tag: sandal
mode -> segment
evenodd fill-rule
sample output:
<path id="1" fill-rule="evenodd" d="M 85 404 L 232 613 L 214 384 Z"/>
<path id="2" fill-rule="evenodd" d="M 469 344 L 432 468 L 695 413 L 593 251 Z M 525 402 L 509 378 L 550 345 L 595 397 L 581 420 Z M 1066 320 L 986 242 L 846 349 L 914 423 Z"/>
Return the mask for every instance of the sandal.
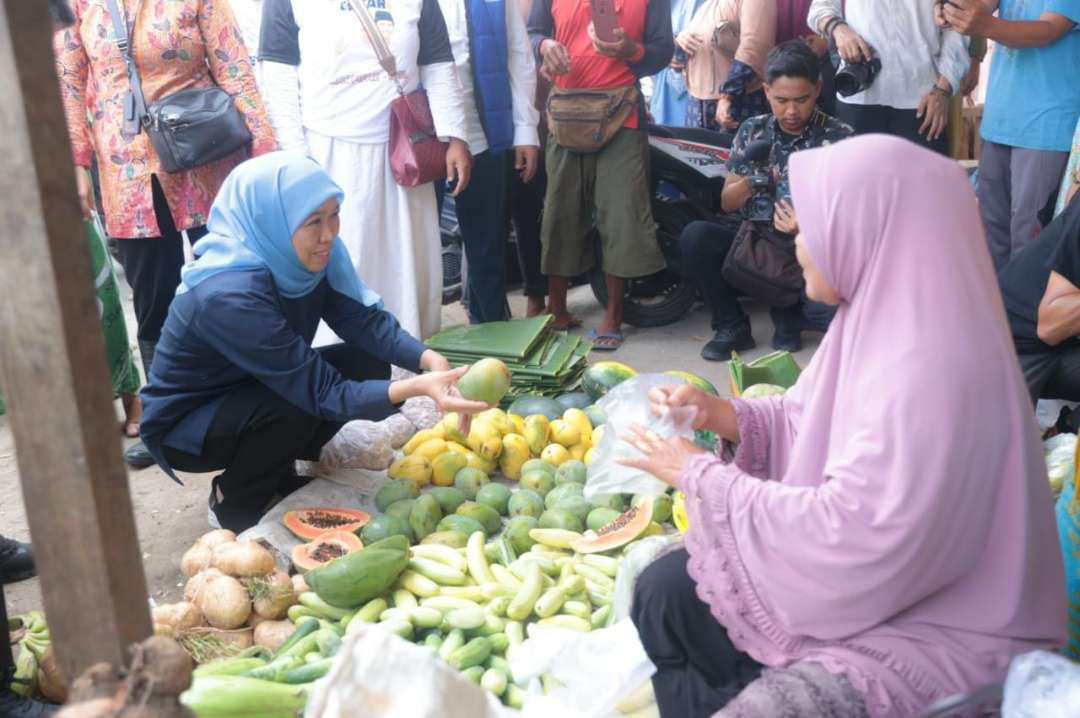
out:
<path id="1" fill-rule="evenodd" d="M 615 351 L 621 347 L 625 340 L 624 335 L 620 332 L 615 332 L 599 333 L 595 328 L 589 332 L 588 337 L 589 341 L 592 342 L 592 349 L 599 351 Z"/>
<path id="2" fill-rule="evenodd" d="M 567 315 L 568 318 L 564 321 L 560 321 L 556 318 L 549 323 L 547 328 L 553 331 L 565 331 L 577 328 L 582 326 L 582 321 L 578 318 L 571 315 Z"/>

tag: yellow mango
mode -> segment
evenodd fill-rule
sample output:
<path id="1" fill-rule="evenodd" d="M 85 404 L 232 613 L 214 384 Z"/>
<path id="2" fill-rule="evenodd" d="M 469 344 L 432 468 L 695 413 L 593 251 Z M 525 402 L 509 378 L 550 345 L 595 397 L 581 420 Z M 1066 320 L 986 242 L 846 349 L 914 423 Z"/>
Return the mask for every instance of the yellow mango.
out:
<path id="1" fill-rule="evenodd" d="M 572 458 L 568 449 L 560 444 L 553 443 L 544 448 L 540 456 L 541 459 L 553 465 L 558 466 Z"/>
<path id="2" fill-rule="evenodd" d="M 417 447 L 413 453 L 425 457 L 429 462 L 447 450 L 447 445 L 446 441 L 440 438 L 433 438 L 426 441 Z"/>
<path id="3" fill-rule="evenodd" d="M 466 435 L 461 431 L 460 426 L 461 416 L 455 412 L 451 412 L 446 414 L 439 425 L 442 429 L 444 434 L 444 439 L 455 442 L 460 444 L 464 444 L 466 440 Z"/>
<path id="4" fill-rule="evenodd" d="M 432 474 L 432 467 L 430 461 L 424 456 L 415 453 L 403 457 L 394 462 L 388 470 L 388 475 L 394 479 L 408 479 L 420 487 L 425 486 L 431 482 Z"/>
<path id="5" fill-rule="evenodd" d="M 448 450 L 436 457 L 431 463 L 432 472 L 431 481 L 435 486 L 453 486 L 454 477 L 459 470 L 467 466 L 467 458 L 465 455 Z"/>
<path id="6" fill-rule="evenodd" d="M 475 420 L 479 420 L 489 424 L 502 435 L 514 433 L 515 429 L 514 423 L 504 411 L 498 408 L 493 408 L 484 411 L 476 415 Z"/>
<path id="7" fill-rule="evenodd" d="M 508 415 L 514 426 L 514 432 L 520 435 L 524 435 L 525 423 L 524 417 L 516 414 Z"/>
<path id="8" fill-rule="evenodd" d="M 531 415 L 524 420 L 524 435 L 533 454 L 538 456 L 548 444 L 549 434 L 549 421 L 545 415 Z"/>
<path id="9" fill-rule="evenodd" d="M 606 430 L 606 425 L 601 425 L 593 429 L 592 433 L 591 442 L 594 447 L 599 447 L 603 437 Z"/>
<path id="10" fill-rule="evenodd" d="M 571 458 L 579 461 L 583 461 L 585 455 L 592 447 L 586 442 L 582 442 L 569 447 L 569 451 Z"/>
<path id="11" fill-rule="evenodd" d="M 497 466 L 496 462 L 483 459 L 477 454 L 471 450 L 466 453 L 467 466 L 478 469 L 486 475 L 489 475 L 494 472 Z"/>
<path id="12" fill-rule="evenodd" d="M 582 441 L 591 441 L 593 428 L 587 416 L 582 409 L 570 408 L 564 412 L 562 419 L 576 426 L 580 432 Z"/>
<path id="13" fill-rule="evenodd" d="M 587 466 L 591 464 L 595 457 L 596 453 L 596 448 L 591 448 L 586 451 L 584 456 L 582 460 Z"/>
<path id="14" fill-rule="evenodd" d="M 467 441 L 467 446 L 486 461 L 493 461 L 498 458 L 502 450 L 502 435 L 491 425 L 482 421 L 474 420 Z"/>
<path id="15" fill-rule="evenodd" d="M 520 478 L 523 464 L 530 458 L 531 454 L 527 440 L 522 435 L 511 433 L 504 436 L 502 440 L 502 453 L 499 459 L 500 472 L 508 479 L 516 480 Z"/>
<path id="16" fill-rule="evenodd" d="M 461 443 L 456 442 L 452 441 L 447 441 L 447 450 L 464 455 L 466 455 L 472 451 Z"/>
<path id="17" fill-rule="evenodd" d="M 441 434 L 432 429 L 424 429 L 415 433 L 402 448 L 403 453 L 407 455 L 411 454 L 421 445 L 425 442 L 431 439 L 441 438 Z"/>
<path id="18" fill-rule="evenodd" d="M 550 440 L 556 443 L 568 448 L 581 442 L 582 434 L 576 425 L 568 421 L 562 419 L 558 419 L 551 422 L 549 429 Z"/>

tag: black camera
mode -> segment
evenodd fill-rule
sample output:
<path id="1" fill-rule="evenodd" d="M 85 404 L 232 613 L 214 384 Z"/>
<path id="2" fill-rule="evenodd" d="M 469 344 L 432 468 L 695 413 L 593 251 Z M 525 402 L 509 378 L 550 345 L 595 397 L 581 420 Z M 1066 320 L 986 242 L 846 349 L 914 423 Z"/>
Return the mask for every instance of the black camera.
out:
<path id="1" fill-rule="evenodd" d="M 745 216 L 749 221 L 772 223 L 774 214 L 775 188 L 770 162 L 771 150 L 771 144 L 764 140 L 756 140 L 748 144 L 744 152 L 744 158 L 752 171 L 746 178 L 750 186 L 752 194 L 744 208 Z"/>
<path id="2" fill-rule="evenodd" d="M 838 94 L 844 98 L 866 90 L 872 85 L 882 66 L 881 60 L 876 57 L 869 60 L 864 60 L 854 63 L 844 62 L 837 71 L 835 77 L 835 87 Z"/>

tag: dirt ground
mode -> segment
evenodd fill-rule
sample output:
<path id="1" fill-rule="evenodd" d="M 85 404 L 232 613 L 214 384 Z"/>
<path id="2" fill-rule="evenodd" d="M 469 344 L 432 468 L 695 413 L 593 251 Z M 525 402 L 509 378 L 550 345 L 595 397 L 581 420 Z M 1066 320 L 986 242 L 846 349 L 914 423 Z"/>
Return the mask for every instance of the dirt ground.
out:
<path id="1" fill-rule="evenodd" d="M 182 576 L 179 570 L 179 558 L 195 539 L 207 530 L 207 497 L 211 475 L 180 475 L 185 485 L 178 486 L 156 467 L 128 474 L 150 597 L 159 603 L 177 599 L 182 593 Z M 665 327 L 646 329 L 625 328 L 626 342 L 617 352 L 593 352 L 593 361 L 608 358 L 626 363 L 641 372 L 681 369 L 701 374 L 723 391 L 728 387 L 727 371 L 721 365 L 700 359 L 700 348 L 712 336 L 707 309 L 699 305 L 679 322 Z M 22 540 L 29 538 L 16 463 L 15 448 L 7 416 L 0 416 L 0 533 Z M 10 615 L 41 607 L 40 585 L 36 579 L 4 587 Z M 584 320 L 583 332 L 596 325 L 603 313 L 586 285 L 572 290 L 569 303 L 571 311 Z M 772 328 L 767 313 L 762 307 L 750 308 L 758 349 L 744 354 L 751 359 L 768 352 Z M 462 305 L 455 303 L 443 308 L 443 326 L 466 322 Z M 818 335 L 805 335 L 806 347 L 797 357 L 802 364 L 808 361 L 819 339 Z M 524 300 L 518 291 L 509 299 L 515 316 L 524 316 Z M 129 332 L 135 327 L 130 305 L 130 291 L 123 285 L 127 304 Z M 134 441 L 124 439 L 125 446 Z"/>

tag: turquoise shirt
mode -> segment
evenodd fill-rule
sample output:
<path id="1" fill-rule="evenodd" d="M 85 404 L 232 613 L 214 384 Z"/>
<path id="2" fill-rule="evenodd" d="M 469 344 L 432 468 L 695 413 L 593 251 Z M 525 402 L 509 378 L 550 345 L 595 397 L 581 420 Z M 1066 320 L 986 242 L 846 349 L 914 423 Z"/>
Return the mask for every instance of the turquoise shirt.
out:
<path id="1" fill-rule="evenodd" d="M 995 143 L 1028 149 L 1068 152 L 1080 112 L 1080 29 L 1075 27 L 1048 47 L 1012 49 L 998 44 L 994 51 L 981 130 L 984 139 Z M 1045 12 L 1054 12 L 1080 24 L 1080 0 L 1000 0 L 999 13 L 1003 19 L 1014 21 L 1036 20 Z"/>

